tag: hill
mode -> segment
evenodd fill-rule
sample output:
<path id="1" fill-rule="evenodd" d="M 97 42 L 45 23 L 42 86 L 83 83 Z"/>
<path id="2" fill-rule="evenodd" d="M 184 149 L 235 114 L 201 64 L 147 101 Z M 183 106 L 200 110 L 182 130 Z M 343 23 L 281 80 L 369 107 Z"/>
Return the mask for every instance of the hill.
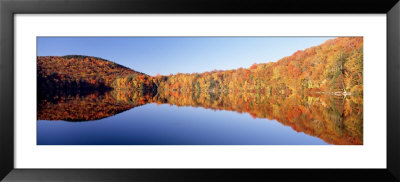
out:
<path id="1" fill-rule="evenodd" d="M 363 81 L 363 37 L 339 37 L 341 38 L 331 39 L 320 45 L 296 52 L 292 55 L 281 59 L 276 62 L 264 63 L 259 64 L 255 63 L 248 69 L 241 68 L 232 70 L 204 72 L 204 73 L 179 74 L 166 76 L 149 77 L 146 79 L 147 85 L 155 85 L 159 91 L 198 91 L 257 92 L 271 94 L 282 94 L 287 95 L 293 92 L 324 93 L 344 95 L 352 94 L 355 95 L 362 95 Z M 137 88 L 138 81 L 129 77 L 121 77 L 115 80 L 114 88 Z"/>
<path id="2" fill-rule="evenodd" d="M 123 77 L 129 75 L 139 75 L 148 76 L 144 74 L 126 67 L 104 59 L 95 57 L 75 55 L 61 56 L 55 56 L 37 57 L 37 73 L 38 89 L 45 90 L 85 90 L 92 89 L 101 90 L 110 89 L 113 81 L 118 77 Z"/>
<path id="3" fill-rule="evenodd" d="M 166 91 L 199 91 L 206 92 L 213 91 L 236 92 L 254 92 L 272 95 L 280 94 L 288 95 L 293 92 L 310 93 L 324 93 L 344 95 L 362 95 L 363 81 L 363 37 L 341 37 L 335 39 L 331 39 L 320 45 L 296 52 L 275 62 L 253 64 L 249 69 L 242 68 L 231 70 L 181 74 L 165 76 L 160 75 L 153 77 L 130 69 L 118 64 L 100 58 L 84 56 L 38 57 L 38 88 L 60 88 L 74 89 L 78 88 L 102 90 L 107 89 L 159 90 L 159 92 Z"/>

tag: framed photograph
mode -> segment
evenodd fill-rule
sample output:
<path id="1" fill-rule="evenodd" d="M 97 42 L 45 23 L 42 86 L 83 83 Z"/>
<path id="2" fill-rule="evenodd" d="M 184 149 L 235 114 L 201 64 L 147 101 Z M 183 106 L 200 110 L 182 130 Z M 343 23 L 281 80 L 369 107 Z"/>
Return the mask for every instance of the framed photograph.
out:
<path id="1" fill-rule="evenodd" d="M 303 181 L 338 180 L 400 181 L 398 106 L 399 102 L 399 5 L 397 1 L 381 3 L 370 1 L 339 1 L 329 6 L 317 1 L 294 2 L 286 1 L 215 2 L 207 1 L 176 2 L 150 1 L 146 2 L 101 0 L 97 2 L 87 1 L 1 1 L 1 48 L 0 95 L 1 165 L 0 177 L 5 181 L 87 181 L 187 181 L 219 181 L 231 178 L 252 181 L 271 179 L 275 181 L 299 180 Z"/>

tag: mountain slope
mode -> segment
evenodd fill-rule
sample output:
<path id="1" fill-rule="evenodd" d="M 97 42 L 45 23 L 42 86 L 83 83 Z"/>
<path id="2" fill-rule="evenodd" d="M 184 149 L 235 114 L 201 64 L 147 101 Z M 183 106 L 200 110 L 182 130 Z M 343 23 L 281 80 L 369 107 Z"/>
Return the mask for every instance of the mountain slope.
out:
<path id="1" fill-rule="evenodd" d="M 146 75 L 123 66 L 107 60 L 95 57 L 73 55 L 60 57 L 56 56 L 37 57 L 37 68 L 38 88 L 43 90 L 50 89 L 67 89 L 71 90 L 78 89 L 104 89 L 111 88 L 111 83 L 118 77 L 122 77 L 128 75 Z"/>

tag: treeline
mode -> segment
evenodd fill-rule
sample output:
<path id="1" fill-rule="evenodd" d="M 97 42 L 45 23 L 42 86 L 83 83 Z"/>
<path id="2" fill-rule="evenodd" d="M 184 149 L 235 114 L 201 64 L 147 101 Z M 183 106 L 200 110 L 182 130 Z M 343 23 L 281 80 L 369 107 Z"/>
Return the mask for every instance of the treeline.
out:
<path id="1" fill-rule="evenodd" d="M 164 76 L 158 75 L 154 77 L 148 76 L 126 76 L 118 77 L 114 82 L 113 87 L 123 89 L 131 88 L 134 89 L 151 89 L 181 91 L 192 91 L 196 90 L 207 91 L 234 91 L 257 92 L 275 94 L 289 94 L 293 92 L 337 92 L 349 94 L 362 95 L 363 87 L 363 37 L 342 37 L 329 40 L 318 46 L 312 47 L 302 51 L 298 51 L 292 55 L 281 59 L 276 62 L 254 64 L 248 69 L 241 68 L 232 70 L 185 74 L 179 73 L 174 75 Z"/>
<path id="2" fill-rule="evenodd" d="M 120 90 L 152 90 L 156 91 L 159 87 L 161 79 L 157 79 L 160 77 L 152 77 L 147 75 L 141 74 L 131 74 L 126 76 L 116 78 L 112 84 L 110 85 L 114 88 Z"/>
<path id="3" fill-rule="evenodd" d="M 38 88 L 42 90 L 67 89 L 93 89 L 97 90 L 106 89 L 130 90 L 177 91 L 199 91 L 206 92 L 215 91 L 238 92 L 254 92 L 266 94 L 282 94 L 286 95 L 296 92 L 317 92 L 362 95 L 363 89 L 363 37 L 341 37 L 329 40 L 322 44 L 302 51 L 298 51 L 292 55 L 281 59 L 276 62 L 254 64 L 248 69 L 243 68 L 221 71 L 216 70 L 202 73 L 193 73 L 150 76 L 130 69 L 115 63 L 100 58 L 74 55 L 59 57 L 54 56 L 37 58 Z"/>

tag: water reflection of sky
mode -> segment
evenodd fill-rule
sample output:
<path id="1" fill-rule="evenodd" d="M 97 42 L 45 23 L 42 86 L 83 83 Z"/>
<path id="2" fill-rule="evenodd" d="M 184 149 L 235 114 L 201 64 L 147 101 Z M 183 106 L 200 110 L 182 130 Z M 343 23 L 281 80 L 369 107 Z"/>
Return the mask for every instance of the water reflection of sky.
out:
<path id="1" fill-rule="evenodd" d="M 148 104 L 143 106 L 134 108 L 113 116 L 99 120 L 83 122 L 47 121 L 39 120 L 37 123 L 37 144 L 40 145 L 321 145 L 326 144 L 323 140 L 303 133 L 294 131 L 291 127 L 283 125 L 277 121 L 260 118 L 253 119 L 248 113 L 241 114 L 236 112 L 228 111 L 215 111 L 210 109 L 189 107 L 179 107 L 172 105 L 164 104 L 160 105 L 154 104 Z"/>

